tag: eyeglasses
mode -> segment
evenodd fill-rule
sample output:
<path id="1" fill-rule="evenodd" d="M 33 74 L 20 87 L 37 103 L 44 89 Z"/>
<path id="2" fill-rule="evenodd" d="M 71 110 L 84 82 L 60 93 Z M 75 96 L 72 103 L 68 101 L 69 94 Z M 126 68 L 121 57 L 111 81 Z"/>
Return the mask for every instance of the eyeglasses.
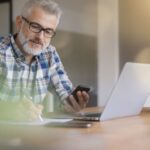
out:
<path id="1" fill-rule="evenodd" d="M 39 24 L 35 22 L 31 22 L 24 17 L 22 15 L 22 19 L 29 25 L 29 28 L 32 32 L 37 33 L 41 33 L 39 32 L 44 31 L 44 36 L 48 38 L 53 38 L 56 34 L 56 33 L 53 29 L 49 28 L 44 28 Z"/>

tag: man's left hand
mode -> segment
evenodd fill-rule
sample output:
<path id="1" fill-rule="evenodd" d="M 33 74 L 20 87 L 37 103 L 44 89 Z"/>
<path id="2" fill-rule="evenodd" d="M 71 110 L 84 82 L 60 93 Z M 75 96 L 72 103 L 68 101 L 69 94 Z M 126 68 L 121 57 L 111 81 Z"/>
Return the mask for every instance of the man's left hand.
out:
<path id="1" fill-rule="evenodd" d="M 82 92 L 80 91 L 77 92 L 77 98 L 79 99 L 75 99 L 73 95 L 70 95 L 67 100 L 65 104 L 65 110 L 71 112 L 78 112 L 82 109 L 85 108 L 89 100 L 89 94 L 87 92 L 83 91 Z"/>

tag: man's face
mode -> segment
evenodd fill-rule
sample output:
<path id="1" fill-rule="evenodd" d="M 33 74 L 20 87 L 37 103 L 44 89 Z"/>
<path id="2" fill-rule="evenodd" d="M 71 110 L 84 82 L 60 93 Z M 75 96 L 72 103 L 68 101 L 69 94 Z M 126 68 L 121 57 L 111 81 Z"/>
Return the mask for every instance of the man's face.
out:
<path id="1" fill-rule="evenodd" d="M 57 19 L 55 15 L 51 15 L 45 12 L 40 8 L 33 8 L 30 14 L 32 14 L 29 16 L 24 18 L 20 17 L 18 22 L 17 25 L 19 31 L 18 36 L 21 46 L 22 50 L 27 54 L 32 55 L 36 55 L 42 52 L 43 48 L 44 49 L 50 44 L 51 38 L 49 35 L 51 32 L 56 30 L 57 23 Z M 40 29 L 44 29 L 44 31 L 42 30 Z M 39 33 L 38 31 L 39 29 Z"/>

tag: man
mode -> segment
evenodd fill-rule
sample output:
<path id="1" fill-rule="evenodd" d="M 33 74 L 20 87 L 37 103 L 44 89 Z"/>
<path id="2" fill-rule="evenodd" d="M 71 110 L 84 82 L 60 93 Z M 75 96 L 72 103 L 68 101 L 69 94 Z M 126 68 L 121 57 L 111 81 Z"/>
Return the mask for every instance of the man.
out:
<path id="1" fill-rule="evenodd" d="M 60 19 L 61 13 L 60 9 L 56 3 L 50 0 L 28 0 L 25 4 L 22 11 L 21 15 L 16 17 L 16 21 L 17 33 L 4 38 L 0 38 L 0 81 L 1 85 L 0 90 L 0 100 L 1 98 L 0 107 L 4 108 L 0 110 L 2 110 L 3 118 L 7 118 L 11 119 L 20 120 L 24 119 L 27 120 L 37 119 L 43 110 L 41 105 L 46 97 L 48 92 L 50 92 L 54 89 L 59 96 L 64 110 L 69 111 L 78 111 L 86 106 L 89 99 L 89 95 L 84 91 L 83 92 L 79 91 L 77 94 L 78 98 L 78 102 L 71 94 L 74 89 L 71 82 L 68 77 L 64 69 L 61 61 L 57 52 L 54 47 L 50 45 L 51 39 L 55 36 L 55 32 Z M 12 113 L 12 116 L 18 116 L 14 118 L 9 116 L 7 108 L 9 108 Z"/>

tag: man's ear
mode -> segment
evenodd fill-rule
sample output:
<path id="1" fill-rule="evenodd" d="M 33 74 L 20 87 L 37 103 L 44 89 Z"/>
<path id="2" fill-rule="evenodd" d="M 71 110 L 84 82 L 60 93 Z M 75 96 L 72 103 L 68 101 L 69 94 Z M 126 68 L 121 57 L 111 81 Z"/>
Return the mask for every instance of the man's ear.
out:
<path id="1" fill-rule="evenodd" d="M 16 24 L 17 32 L 19 32 L 21 30 L 22 20 L 21 16 L 17 16 L 16 19 Z"/>

